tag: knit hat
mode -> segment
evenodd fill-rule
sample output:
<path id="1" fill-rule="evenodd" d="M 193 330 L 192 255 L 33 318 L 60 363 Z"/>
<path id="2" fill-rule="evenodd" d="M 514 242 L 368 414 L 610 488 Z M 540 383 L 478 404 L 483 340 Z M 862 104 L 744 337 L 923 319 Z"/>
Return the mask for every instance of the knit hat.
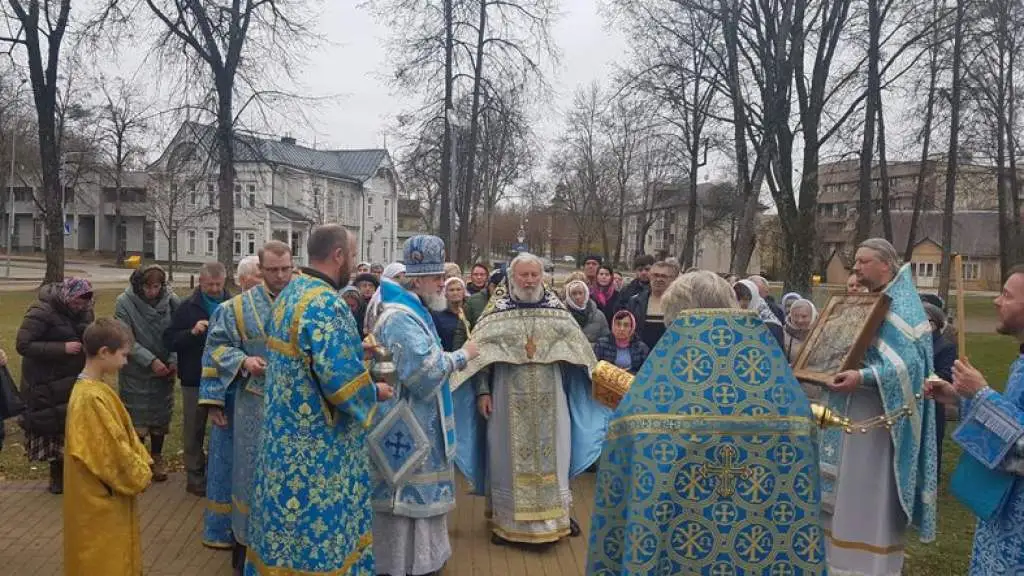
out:
<path id="1" fill-rule="evenodd" d="M 414 277 L 444 275 L 444 267 L 446 258 L 444 243 L 439 237 L 428 235 L 416 235 L 405 242 L 403 252 L 403 258 L 406 269 L 406 277 Z"/>
<path id="2" fill-rule="evenodd" d="M 363 273 L 356 276 L 352 282 L 352 285 L 358 286 L 361 282 L 368 282 L 372 283 L 375 287 L 379 287 L 380 283 L 376 276 L 371 273 Z"/>

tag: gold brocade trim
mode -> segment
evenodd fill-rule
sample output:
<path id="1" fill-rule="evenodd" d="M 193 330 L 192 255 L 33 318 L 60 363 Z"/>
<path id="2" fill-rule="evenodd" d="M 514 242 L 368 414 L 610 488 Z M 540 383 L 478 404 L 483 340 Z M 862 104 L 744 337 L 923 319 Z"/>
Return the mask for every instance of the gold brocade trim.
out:
<path id="1" fill-rule="evenodd" d="M 233 543 L 222 543 L 203 540 L 202 545 L 208 548 L 219 550 L 229 550 L 233 549 L 234 545 Z"/>
<path id="2" fill-rule="evenodd" d="M 289 341 L 298 351 L 299 333 L 300 324 L 306 309 L 312 300 L 331 291 L 325 286 L 314 286 L 304 292 L 295 306 L 293 312 L 291 324 L 289 328 Z"/>
<path id="3" fill-rule="evenodd" d="M 505 540 L 510 542 L 530 544 L 539 544 L 555 542 L 569 535 L 571 531 L 569 527 L 545 533 L 534 533 L 511 531 L 505 530 L 494 524 L 491 529 L 494 534 Z"/>
<path id="4" fill-rule="evenodd" d="M 281 340 L 274 337 L 268 337 L 266 342 L 267 348 L 286 356 L 294 358 L 300 356 L 297 345 L 290 345 Z"/>
<path id="5" fill-rule="evenodd" d="M 378 404 L 374 404 L 371 408 L 363 425 L 364 429 L 369 429 L 373 425 L 376 413 L 378 409 Z"/>
<path id="6" fill-rule="evenodd" d="M 223 503 L 217 502 L 207 499 L 206 502 L 206 509 L 214 513 L 219 514 L 230 514 L 232 511 L 232 505 L 229 503 Z"/>
<path id="7" fill-rule="evenodd" d="M 202 399 L 198 401 L 198 406 L 209 406 L 222 408 L 226 406 L 223 401 L 208 399 Z"/>
<path id="8" fill-rule="evenodd" d="M 232 503 L 235 508 L 242 514 L 249 515 L 249 508 L 246 504 L 242 502 L 236 497 L 232 495 Z"/>
<path id="9" fill-rule="evenodd" d="M 228 347 L 224 346 L 218 346 L 211 352 L 211 357 L 214 361 L 219 362 L 221 358 L 227 351 Z"/>
<path id="10" fill-rule="evenodd" d="M 620 437 L 627 434 L 657 431 L 659 427 L 645 428 L 634 424 L 646 421 L 690 423 L 702 422 L 715 423 L 729 422 L 767 426 L 772 424 L 781 425 L 779 429 L 773 430 L 761 427 L 742 432 L 754 435 L 791 434 L 795 432 L 811 432 L 813 425 L 809 416 L 748 415 L 684 414 L 635 414 L 618 418 L 609 423 L 606 441 Z M 704 430 L 688 428 L 685 432 L 696 434 L 716 432 L 713 430 Z M 740 433 L 733 431 L 729 433 Z"/>
<path id="11" fill-rule="evenodd" d="M 242 300 L 243 295 L 239 295 L 232 299 L 232 304 L 236 322 L 236 328 L 243 343 L 247 340 L 247 334 L 244 316 L 244 308 Z"/>
<path id="12" fill-rule="evenodd" d="M 539 510 L 528 512 L 514 512 L 514 520 L 518 522 L 545 521 L 558 519 L 565 515 L 565 509 L 561 506 L 552 508 Z"/>
<path id="13" fill-rule="evenodd" d="M 366 385 L 372 383 L 369 374 L 365 370 L 344 385 L 337 391 L 328 396 L 328 400 L 332 405 L 337 406 L 346 402 L 350 399 Z"/>
<path id="14" fill-rule="evenodd" d="M 206 378 L 213 378 L 218 376 L 218 372 L 217 368 L 204 366 L 201 372 L 201 377 Z"/>
<path id="15" fill-rule="evenodd" d="M 268 567 L 259 557 L 252 546 L 246 548 L 246 559 L 261 576 L 339 576 L 346 575 L 351 568 L 360 558 L 373 541 L 372 532 L 369 532 L 360 537 L 355 550 L 346 557 L 341 567 L 337 569 L 323 572 L 319 571 L 309 571 L 280 567 Z"/>
<path id="16" fill-rule="evenodd" d="M 705 308 L 703 309 L 685 310 L 680 313 L 676 321 L 680 319 L 687 318 L 719 317 L 724 315 L 741 316 L 748 316 L 754 318 L 758 318 L 758 312 L 744 309 L 720 308 Z"/>
<path id="17" fill-rule="evenodd" d="M 249 290 L 247 293 L 249 298 L 250 304 L 256 318 L 259 319 L 259 308 L 253 294 L 253 290 Z M 265 339 L 267 335 L 265 328 L 262 322 L 257 322 L 257 327 L 259 331 L 261 338 Z M 273 298 L 270 298 L 269 291 L 264 284 L 259 287 L 267 294 L 268 300 L 270 300 L 272 306 L 273 302 Z"/>
<path id="18" fill-rule="evenodd" d="M 830 543 L 837 548 L 862 551 L 876 554 L 885 555 L 903 551 L 906 548 L 901 544 L 896 544 L 885 547 L 859 542 L 841 540 L 835 538 L 830 530 L 823 530 Z"/>

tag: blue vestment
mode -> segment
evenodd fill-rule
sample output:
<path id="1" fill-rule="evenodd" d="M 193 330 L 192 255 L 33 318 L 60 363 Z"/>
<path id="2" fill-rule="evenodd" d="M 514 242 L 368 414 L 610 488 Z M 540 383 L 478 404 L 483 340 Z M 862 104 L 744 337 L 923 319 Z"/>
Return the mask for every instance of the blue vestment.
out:
<path id="1" fill-rule="evenodd" d="M 350 313 L 331 282 L 315 271 L 305 269 L 300 276 L 292 280 L 277 298 L 267 328 L 268 366 L 264 395 L 264 414 L 251 493 L 246 574 L 318 574 L 375 576 L 372 548 L 372 516 L 368 453 L 366 449 L 367 429 L 376 408 L 376 389 L 365 369 L 360 336 Z"/>
<path id="2" fill-rule="evenodd" d="M 990 470 L 1007 475 L 1006 481 L 1013 483 L 1005 500 L 997 509 L 993 517 L 987 520 L 979 519 L 975 532 L 973 550 L 970 567 L 970 576 L 993 576 L 1024 574 L 1024 486 L 1020 481 L 1019 450 L 1016 446 L 1024 435 L 1024 358 L 1018 358 L 1013 364 L 1005 391 L 1001 394 L 991 389 L 982 390 L 972 399 L 963 401 L 961 406 L 962 422 L 953 435 L 954 440 L 963 447 L 965 453 L 962 458 L 973 458 Z M 1018 460 L 1017 472 L 1004 470 L 1014 460 Z"/>
<path id="3" fill-rule="evenodd" d="M 932 373 L 933 359 L 931 329 L 913 281 L 909 266 L 903 266 L 883 292 L 889 301 L 888 311 L 875 339 L 867 351 L 861 368 L 862 387 L 877 387 L 883 409 L 888 414 L 898 413 L 906 406 L 912 409 L 911 415 L 899 419 L 890 431 L 893 454 L 892 470 L 903 517 L 918 528 L 920 539 L 927 543 L 935 539 L 937 500 L 937 461 L 935 405 L 933 400 L 920 398 L 924 382 Z M 824 502 L 834 502 L 844 441 L 859 441 L 857 435 L 845 439 L 842 429 L 831 428 L 821 434 L 822 496 Z M 849 414 L 851 393 L 826 393 L 823 402 L 840 414 Z M 889 514 L 880 509 L 876 514 Z"/>
<path id="4" fill-rule="evenodd" d="M 819 517 L 819 471 L 809 403 L 771 332 L 754 312 L 731 310 L 685 311 L 662 337 L 612 416 L 598 474 L 586 573 L 597 575 L 699 574 L 708 575 L 826 574 L 824 536 Z"/>
<path id="5" fill-rule="evenodd" d="M 429 312 L 419 299 L 394 282 L 383 280 L 380 288 L 382 309 L 373 329 L 378 342 L 392 352 L 398 372 L 394 398 L 380 405 L 375 425 L 379 424 L 399 402 L 407 403 L 418 424 L 426 434 L 427 453 L 420 462 L 410 469 L 404 480 L 393 486 L 378 467 L 374 467 L 373 505 L 375 510 L 419 519 L 446 513 L 455 506 L 455 491 L 452 473 L 452 461 L 456 445 L 454 413 L 448 379 L 455 370 L 465 367 L 466 355 L 461 351 L 445 353 Z M 388 433 L 380 434 L 378 443 L 371 442 L 370 448 L 387 458 L 400 457 L 414 449 L 400 425 Z"/>
<path id="6" fill-rule="evenodd" d="M 223 534 L 222 519 L 227 514 L 228 528 L 238 543 L 247 545 L 247 524 L 252 474 L 260 428 L 263 420 L 263 397 L 264 377 L 250 374 L 242 368 L 245 360 L 249 356 L 267 358 L 265 326 L 273 305 L 273 299 L 264 285 L 258 285 L 229 300 L 218 308 L 211 320 L 203 362 L 203 371 L 200 389 L 200 405 L 222 406 L 228 420 L 228 426 L 223 428 L 215 425 L 211 429 L 208 471 L 207 499 L 212 503 L 207 507 L 203 542 L 214 536 Z"/>

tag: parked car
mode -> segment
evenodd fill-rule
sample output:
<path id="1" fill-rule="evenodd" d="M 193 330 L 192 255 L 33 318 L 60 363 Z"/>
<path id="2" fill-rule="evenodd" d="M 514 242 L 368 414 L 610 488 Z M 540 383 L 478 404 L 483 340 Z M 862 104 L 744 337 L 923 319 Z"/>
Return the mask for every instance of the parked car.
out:
<path id="1" fill-rule="evenodd" d="M 562 261 L 566 263 L 571 263 L 569 264 L 575 263 L 575 258 L 570 255 L 566 255 L 562 257 Z"/>

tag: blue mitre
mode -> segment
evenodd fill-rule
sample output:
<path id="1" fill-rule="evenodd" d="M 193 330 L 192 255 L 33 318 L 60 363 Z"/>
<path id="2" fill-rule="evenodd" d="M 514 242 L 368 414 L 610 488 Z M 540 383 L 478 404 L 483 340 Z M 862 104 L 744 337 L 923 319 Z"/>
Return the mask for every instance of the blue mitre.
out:
<path id="1" fill-rule="evenodd" d="M 824 536 L 819 517 L 819 472 L 810 405 L 773 336 L 756 314 L 737 310 L 703 310 L 686 312 L 672 324 L 642 368 L 611 418 L 598 474 L 586 573 L 625 575 L 672 574 L 764 574 L 817 575 L 826 574 Z"/>
<path id="2" fill-rule="evenodd" d="M 407 277 L 443 275 L 446 255 L 443 241 L 439 237 L 428 235 L 418 235 L 412 237 L 404 243 L 403 256 L 405 268 L 405 273 Z"/>

